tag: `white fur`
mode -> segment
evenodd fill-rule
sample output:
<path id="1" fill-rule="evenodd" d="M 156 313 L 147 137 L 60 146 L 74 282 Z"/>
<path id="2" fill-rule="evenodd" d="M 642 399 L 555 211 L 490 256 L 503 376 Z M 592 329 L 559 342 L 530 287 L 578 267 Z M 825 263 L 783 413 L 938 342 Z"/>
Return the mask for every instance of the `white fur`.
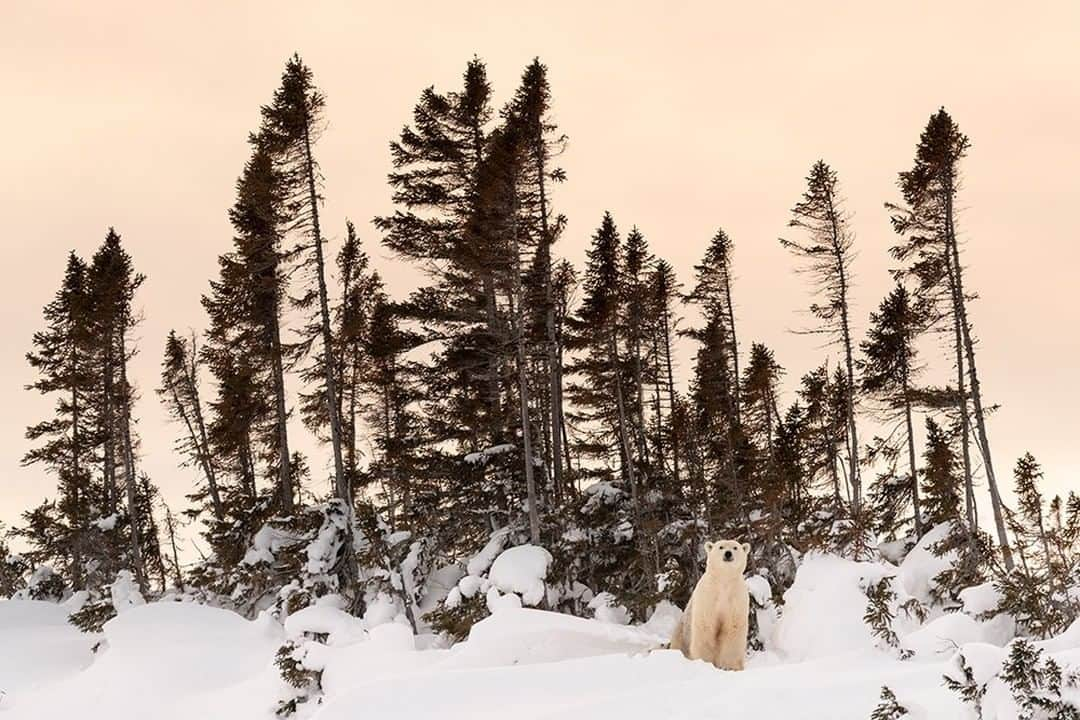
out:
<path id="1" fill-rule="evenodd" d="M 689 602 L 672 636 L 670 647 L 679 650 L 690 660 L 706 660 L 721 669 L 742 670 L 745 663 L 749 609 L 749 593 L 744 577 L 749 545 L 730 540 L 706 543 L 707 562 L 705 572 L 696 585 Z M 731 560 L 723 559 L 727 551 L 731 552 Z"/>

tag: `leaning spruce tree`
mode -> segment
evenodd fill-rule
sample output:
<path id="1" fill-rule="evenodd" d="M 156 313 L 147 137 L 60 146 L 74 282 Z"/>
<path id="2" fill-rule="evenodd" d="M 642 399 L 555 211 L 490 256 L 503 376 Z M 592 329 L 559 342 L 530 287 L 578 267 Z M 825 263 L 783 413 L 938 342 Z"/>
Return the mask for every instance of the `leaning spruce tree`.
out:
<path id="1" fill-rule="evenodd" d="M 850 316 L 851 265 L 853 256 L 853 236 L 849 228 L 849 219 L 837 190 L 837 174 L 823 161 L 819 161 L 811 168 L 803 198 L 793 207 L 790 226 L 804 230 L 809 240 L 803 243 L 781 239 L 781 244 L 806 263 L 804 271 L 811 275 L 815 289 L 825 302 L 812 304 L 809 311 L 822 322 L 819 331 L 842 346 L 847 377 L 847 424 L 850 441 L 848 455 L 848 470 L 852 491 L 852 511 L 856 517 L 861 513 L 862 491 L 859 470 L 859 445 L 855 412 L 854 360 Z"/>
<path id="2" fill-rule="evenodd" d="M 970 297 L 964 286 L 964 269 L 961 259 L 956 221 L 957 197 L 961 184 L 960 165 L 971 143 L 943 107 L 930 118 L 920 137 L 912 168 L 898 175 L 905 206 L 886 205 L 893 213 L 893 226 L 905 239 L 905 243 L 893 249 L 893 255 L 907 264 L 901 271 L 915 276 L 919 281 L 921 291 L 945 305 L 954 329 L 957 378 L 957 402 L 962 420 L 961 436 L 967 474 L 971 472 L 968 435 L 969 425 L 974 424 L 978 448 L 982 456 L 998 542 L 1007 570 L 1013 566 L 1006 527 L 1004 510 L 994 469 L 987 433 L 981 387 L 977 371 L 973 332 L 967 306 Z M 972 483 L 968 480 L 969 517 L 974 515 Z M 969 412 L 967 386 L 974 412 Z"/>

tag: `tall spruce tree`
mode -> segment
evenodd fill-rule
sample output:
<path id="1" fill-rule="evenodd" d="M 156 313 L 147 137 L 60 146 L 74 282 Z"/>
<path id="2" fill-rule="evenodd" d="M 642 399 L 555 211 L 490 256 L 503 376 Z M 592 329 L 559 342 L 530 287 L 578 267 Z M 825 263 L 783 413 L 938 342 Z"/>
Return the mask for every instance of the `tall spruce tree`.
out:
<path id="1" fill-rule="evenodd" d="M 550 184 L 565 180 L 565 171 L 551 164 L 567 140 L 558 130 L 550 116 L 551 96 L 546 67 L 537 58 L 523 72 L 520 86 L 503 114 L 506 123 L 515 125 L 520 140 L 522 157 L 519 190 L 519 206 L 525 228 L 532 237 L 536 265 L 534 300 L 543 317 L 543 343 L 546 402 L 549 417 L 546 421 L 549 451 L 546 464 L 552 469 L 555 488 L 564 486 L 562 452 L 564 419 L 563 396 L 563 378 L 557 329 L 552 247 L 560 234 L 565 223 L 565 218 L 552 212 Z"/>
<path id="2" fill-rule="evenodd" d="M 136 351 L 130 341 L 130 333 L 139 321 L 133 309 L 134 295 L 146 278 L 134 270 L 131 258 L 121 244 L 120 236 L 111 227 L 102 245 L 94 255 L 87 274 L 92 302 L 91 328 L 97 339 L 99 360 L 97 364 L 102 388 L 101 401 L 103 408 L 99 418 L 99 436 L 105 447 L 107 473 L 115 473 L 118 465 L 123 469 L 125 506 L 127 518 L 131 568 L 140 590 L 145 594 L 149 590 L 143 544 L 150 539 L 141 536 L 143 519 L 139 502 L 139 477 L 136 466 L 136 442 L 132 409 L 137 393 L 128 378 L 128 362 Z M 118 464 L 115 457 L 117 450 L 120 455 Z M 107 481 L 115 487 L 116 479 Z"/>
<path id="3" fill-rule="evenodd" d="M 321 176 L 313 150 L 322 132 L 325 99 L 314 83 L 313 74 L 297 54 L 287 62 L 279 87 L 271 102 L 262 108 L 262 123 L 260 133 L 270 150 L 283 182 L 287 228 L 302 237 L 296 254 L 303 258 L 300 263 L 311 281 L 294 303 L 302 309 L 314 311 L 303 333 L 304 337 L 298 348 L 301 354 L 312 352 L 315 344 L 320 347 L 306 378 L 319 381 L 329 427 L 333 462 L 334 495 L 348 507 L 352 507 L 352 492 L 344 463 L 338 381 L 336 369 L 323 238 L 320 224 Z"/>
<path id="4" fill-rule="evenodd" d="M 28 525 L 19 532 L 28 541 L 37 562 L 58 562 L 74 589 L 85 588 L 85 564 L 90 558 L 92 540 L 90 523 L 96 510 L 100 511 L 101 498 L 91 485 L 92 468 L 95 463 L 95 432 L 89 407 L 96 382 L 92 354 L 95 340 L 90 320 L 90 298 L 86 263 L 73 252 L 69 254 L 61 288 L 43 310 L 46 327 L 33 335 L 33 351 L 27 354 L 27 360 L 38 376 L 27 388 L 57 399 L 53 416 L 27 428 L 26 436 L 29 441 L 41 444 L 28 451 L 22 461 L 24 465 L 42 464 L 57 478 L 58 502 L 47 503 L 24 515 Z"/>
<path id="5" fill-rule="evenodd" d="M 905 243 L 893 249 L 894 256 L 909 265 L 904 269 L 918 277 L 924 293 L 947 302 L 947 312 L 952 321 L 958 385 L 957 400 L 962 418 L 962 442 L 967 456 L 969 425 L 973 419 L 977 442 L 985 469 L 997 537 L 1006 567 L 1013 565 L 1006 528 L 1004 511 L 994 470 L 986 428 L 985 411 L 976 364 L 972 326 L 968 314 L 967 303 L 971 298 L 965 289 L 956 223 L 957 197 L 961 184 L 960 164 L 971 144 L 943 107 L 931 117 L 920 138 L 912 168 L 899 174 L 899 183 L 904 199 L 904 206 L 891 205 L 894 228 L 907 239 Z M 969 412 L 968 385 L 974 412 Z M 973 493 L 969 490 L 969 507 L 973 507 Z M 968 458 L 964 466 L 970 474 L 971 463 Z"/>
<path id="6" fill-rule="evenodd" d="M 418 264 L 430 279 L 430 284 L 417 290 L 401 309 L 426 331 L 417 341 L 435 346 L 427 371 L 432 394 L 426 403 L 427 423 L 433 444 L 452 442 L 456 450 L 475 450 L 507 441 L 510 426 L 516 426 L 508 396 L 513 342 L 508 333 L 508 288 L 498 286 L 511 261 L 506 235 L 486 232 L 478 186 L 481 166 L 487 156 L 492 112 L 490 105 L 491 90 L 484 63 L 474 58 L 465 69 L 462 90 L 441 94 L 433 88 L 425 89 L 413 112 L 413 125 L 405 127 L 391 148 L 394 169 L 389 178 L 397 211 L 374 221 L 383 234 L 383 244 L 397 254 Z"/>
<path id="7" fill-rule="evenodd" d="M 582 283 L 584 293 L 578 313 L 572 323 L 573 336 L 571 348 L 580 352 L 569 370 L 576 380 L 569 388 L 579 420 L 589 425 L 588 438 L 578 444 L 579 453 L 606 461 L 617 457 L 619 479 L 629 491 L 633 521 L 644 577 L 651 579 L 656 575 L 655 557 L 650 549 L 652 544 L 645 531 L 642 494 L 637 469 L 636 446 L 631 437 L 627 391 L 628 372 L 625 349 L 621 343 L 622 295 L 623 250 L 618 231 L 610 213 L 605 213 L 600 226 L 594 234 Z"/>
<path id="8" fill-rule="evenodd" d="M 813 302 L 809 311 L 823 323 L 819 331 L 842 345 L 847 376 L 847 423 L 850 440 L 848 470 L 852 491 L 852 511 L 857 516 L 861 513 L 862 493 L 859 471 L 859 452 L 856 417 L 853 344 L 850 319 L 851 266 L 853 255 L 853 236 L 849 227 L 849 219 L 837 190 L 837 174 L 820 159 L 812 168 L 807 178 L 807 189 L 792 211 L 790 226 L 804 230 L 809 240 L 804 243 L 781 239 L 781 244 L 806 263 L 804 270 L 812 276 L 815 293 L 823 299 L 823 303 Z"/>
<path id="9" fill-rule="evenodd" d="M 237 198 L 228 215 L 235 231 L 232 251 L 219 256 L 219 278 L 210 282 L 210 292 L 201 299 L 211 322 L 204 353 L 219 388 L 214 426 L 226 449 L 236 451 L 250 495 L 254 498 L 258 459 L 264 458 L 275 479 L 277 506 L 286 516 L 294 510 L 297 493 L 294 486 L 288 432 L 289 412 L 284 373 L 290 362 L 291 346 L 282 340 L 282 316 L 285 299 L 289 257 L 281 243 L 286 214 L 284 179 L 275 164 L 268 142 L 257 133 L 250 138 L 252 153 L 236 185 Z"/>

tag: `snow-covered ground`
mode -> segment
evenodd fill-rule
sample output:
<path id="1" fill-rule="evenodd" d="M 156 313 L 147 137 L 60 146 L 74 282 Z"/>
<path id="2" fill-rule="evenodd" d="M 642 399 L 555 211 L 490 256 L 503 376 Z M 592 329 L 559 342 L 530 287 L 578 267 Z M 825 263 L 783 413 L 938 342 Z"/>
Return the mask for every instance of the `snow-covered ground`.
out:
<path id="1" fill-rule="evenodd" d="M 866 606 L 865 584 L 895 573 L 901 600 L 925 592 L 927 579 L 915 569 L 822 556 L 807 558 L 786 597 L 784 614 L 771 626 L 765 651 L 753 654 L 744 673 L 724 672 L 660 648 L 678 614 L 671 606 L 662 607 L 648 624 L 633 626 L 584 619 L 500 603 L 495 614 L 475 626 L 468 640 L 448 649 L 431 648 L 430 638 L 415 639 L 405 625 L 391 621 L 371 627 L 328 604 L 299 611 L 282 625 L 266 614 L 250 622 L 228 611 L 183 602 L 158 602 L 130 607 L 106 625 L 103 635 L 86 636 L 67 624 L 64 606 L 34 601 L 0 601 L 0 717 L 27 720 L 221 719 L 273 718 L 277 700 L 289 695 L 272 660 L 283 642 L 306 631 L 326 635 L 326 644 L 309 643 L 305 663 L 323 669 L 321 701 L 302 705 L 296 717 L 335 720 L 366 718 L 560 718 L 751 718 L 763 720 L 866 720 L 878 701 L 881 686 L 887 683 L 915 718 L 966 718 L 971 714 L 941 682 L 960 646 L 995 670 L 1004 652 L 995 647 L 1008 640 L 999 621 L 979 621 L 968 615 L 939 613 L 923 622 L 899 617 L 895 626 L 902 646 L 915 655 L 903 661 L 896 650 L 881 649 L 861 618 Z M 1080 663 L 1080 624 L 1043 646 L 1063 664 L 1075 667 Z M 504 567 L 495 566 L 504 589 L 530 593 L 534 589 Z M 1012 720 L 1011 709 L 984 708 L 985 720 Z M 972 605 L 985 605 L 990 588 L 969 592 Z"/>

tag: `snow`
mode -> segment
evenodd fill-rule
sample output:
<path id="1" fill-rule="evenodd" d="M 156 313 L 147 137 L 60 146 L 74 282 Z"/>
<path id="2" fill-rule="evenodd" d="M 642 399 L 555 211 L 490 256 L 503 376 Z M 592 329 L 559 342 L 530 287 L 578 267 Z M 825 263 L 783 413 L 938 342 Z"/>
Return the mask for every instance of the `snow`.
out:
<path id="1" fill-rule="evenodd" d="M 480 576 L 487 571 L 495 559 L 503 549 L 508 541 L 509 531 L 504 529 L 493 533 L 491 537 L 483 549 L 467 563 L 466 568 L 468 575 L 476 576 Z"/>
<path id="2" fill-rule="evenodd" d="M 898 575 L 905 591 L 925 603 L 931 600 L 931 590 L 934 586 L 934 578 L 949 567 L 956 553 L 947 553 L 941 557 L 934 555 L 932 548 L 949 535 L 950 527 L 949 523 L 942 523 L 930 529 L 909 552 L 900 565 Z"/>
<path id="3" fill-rule="evenodd" d="M 553 560 L 552 555 L 545 548 L 529 544 L 508 548 L 498 556 L 491 566 L 489 576 L 491 583 L 502 592 L 519 594 L 524 605 L 536 606 L 543 600 L 545 592 L 545 580 L 548 568 Z"/>
<path id="4" fill-rule="evenodd" d="M 919 629 L 903 637 L 902 646 L 911 651 L 920 659 L 935 657 L 946 659 L 952 656 L 961 645 L 968 643 L 983 642 L 987 639 L 979 622 L 964 613 L 948 613 L 928 623 Z"/>
<path id="5" fill-rule="evenodd" d="M 799 569 L 794 583 L 784 595 L 784 611 L 773 633 L 773 646 L 789 660 L 800 661 L 856 651 L 872 650 L 877 646 L 870 629 L 862 620 L 868 601 L 863 587 L 895 572 L 895 568 L 878 563 L 849 561 L 832 555 L 809 555 Z"/>
<path id="6" fill-rule="evenodd" d="M 92 523 L 95 526 L 101 531 L 106 532 L 114 530 L 119 518 L 118 514 L 114 513 L 106 517 L 100 518 Z"/>
<path id="7" fill-rule="evenodd" d="M 133 607 L 143 605 L 145 601 L 139 590 L 131 571 L 123 570 L 118 573 L 115 581 L 110 587 L 110 595 L 112 603 L 117 614 L 123 613 Z"/>
<path id="8" fill-rule="evenodd" d="M 496 554 L 486 578 L 467 576 L 453 590 L 468 586 L 497 605 L 499 610 L 474 626 L 467 640 L 447 649 L 411 633 L 390 595 L 372 598 L 363 620 L 348 616 L 332 596 L 279 622 L 266 612 L 252 622 L 228 611 L 186 602 L 135 603 L 105 625 L 102 635 L 83 635 L 68 623 L 65 605 L 21 600 L 0 601 L 0 716 L 7 720 L 133 720 L 151 717 L 167 720 L 272 720 L 277 700 L 289 694 L 274 664 L 275 653 L 288 639 L 301 642 L 298 651 L 307 667 L 322 670 L 322 697 L 301 707 L 296 720 L 351 720 L 356 717 L 477 718 L 631 720 L 666 718 L 751 717 L 755 720 L 865 720 L 877 703 L 881 685 L 887 684 L 918 719 L 971 717 L 941 681 L 945 673 L 958 677 L 960 654 L 980 682 L 988 685 L 983 714 L 987 720 L 1016 718 L 1013 702 L 998 675 L 1008 650 L 987 639 L 995 627 L 962 612 L 942 614 L 918 628 L 896 620 L 901 644 L 916 654 L 907 662 L 879 648 L 863 621 L 867 585 L 898 573 L 893 565 L 813 555 L 806 558 L 785 598 L 782 615 L 768 638 L 767 652 L 752 654 L 744 673 L 723 672 L 664 648 L 680 610 L 663 602 L 643 626 L 582 618 L 519 606 L 536 581 L 542 584 L 551 559 L 539 547 L 521 546 Z M 1078 622 L 1058 637 L 1036 644 L 1068 669 L 1080 666 L 1080 626 Z M 751 577 L 749 590 L 775 614 L 765 581 Z M 618 603 L 600 593 L 592 605 L 598 616 Z M 975 608 L 987 590 L 980 587 L 967 595 Z M 897 579 L 898 602 L 908 598 Z"/>
<path id="9" fill-rule="evenodd" d="M 991 581 L 975 586 L 966 588 L 957 594 L 962 603 L 964 612 L 973 617 L 977 617 L 993 611 L 999 606 L 1002 596 Z"/>
<path id="10" fill-rule="evenodd" d="M 630 613 L 625 607 L 618 603 L 616 598 L 611 593 L 601 592 L 588 602 L 587 607 L 593 611 L 593 617 L 600 622 L 622 625 L 630 624 L 631 617 Z"/>

